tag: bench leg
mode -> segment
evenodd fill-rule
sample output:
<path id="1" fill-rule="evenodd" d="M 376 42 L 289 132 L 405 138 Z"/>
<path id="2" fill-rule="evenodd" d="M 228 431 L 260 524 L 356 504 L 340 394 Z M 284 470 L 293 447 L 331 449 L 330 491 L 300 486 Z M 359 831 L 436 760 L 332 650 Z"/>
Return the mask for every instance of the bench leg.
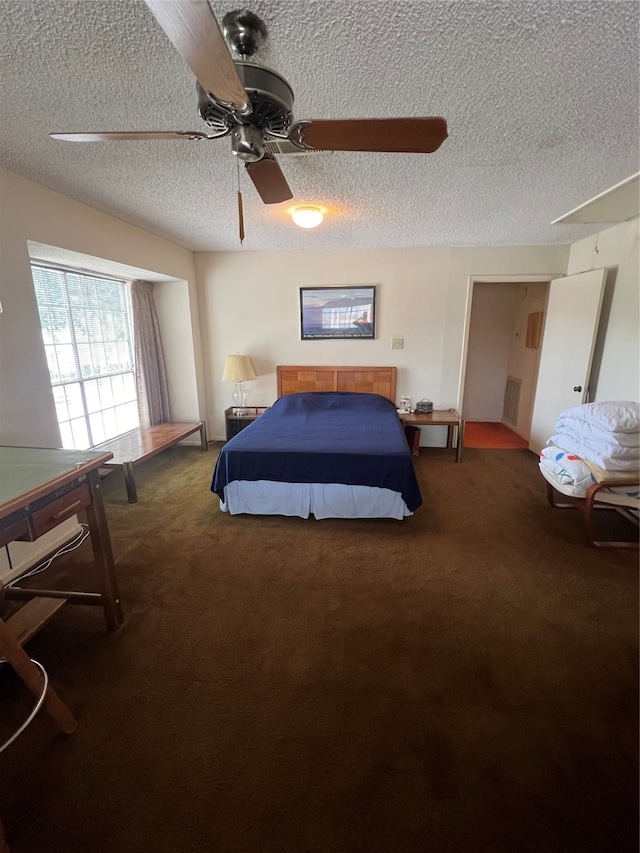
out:
<path id="1" fill-rule="evenodd" d="M 123 463 L 123 468 L 126 490 L 127 492 L 128 502 L 132 504 L 137 502 L 137 492 L 134 474 L 134 468 L 133 463 L 131 461 Z"/>

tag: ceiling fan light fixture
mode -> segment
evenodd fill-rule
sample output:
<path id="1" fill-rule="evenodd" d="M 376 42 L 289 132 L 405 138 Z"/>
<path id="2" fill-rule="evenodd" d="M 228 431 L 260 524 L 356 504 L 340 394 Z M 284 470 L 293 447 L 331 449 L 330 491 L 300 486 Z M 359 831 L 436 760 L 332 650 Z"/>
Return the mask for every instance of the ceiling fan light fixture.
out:
<path id="1" fill-rule="evenodd" d="M 308 229 L 314 228 L 321 224 L 324 217 L 324 213 L 319 207 L 315 206 L 306 205 L 294 208 L 292 215 L 293 222 L 300 227 Z"/>

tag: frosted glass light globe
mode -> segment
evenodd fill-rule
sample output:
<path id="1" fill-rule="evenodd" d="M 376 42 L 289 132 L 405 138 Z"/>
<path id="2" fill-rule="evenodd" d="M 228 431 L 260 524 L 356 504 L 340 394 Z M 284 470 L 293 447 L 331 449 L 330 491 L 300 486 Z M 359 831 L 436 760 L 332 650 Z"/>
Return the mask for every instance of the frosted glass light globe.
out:
<path id="1" fill-rule="evenodd" d="M 299 207 L 294 210 L 292 216 L 294 223 L 303 228 L 313 228 L 319 225 L 323 220 L 323 212 L 317 207 L 306 206 L 304 207 Z"/>

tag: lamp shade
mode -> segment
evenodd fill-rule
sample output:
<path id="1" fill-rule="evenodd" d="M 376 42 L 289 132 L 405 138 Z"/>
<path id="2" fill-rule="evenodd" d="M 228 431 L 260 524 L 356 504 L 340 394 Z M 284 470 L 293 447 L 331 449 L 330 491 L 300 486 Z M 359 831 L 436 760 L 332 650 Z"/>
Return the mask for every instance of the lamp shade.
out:
<path id="1" fill-rule="evenodd" d="M 246 355 L 236 354 L 227 356 L 223 373 L 222 380 L 238 382 L 255 379 L 256 375 L 250 357 Z"/>

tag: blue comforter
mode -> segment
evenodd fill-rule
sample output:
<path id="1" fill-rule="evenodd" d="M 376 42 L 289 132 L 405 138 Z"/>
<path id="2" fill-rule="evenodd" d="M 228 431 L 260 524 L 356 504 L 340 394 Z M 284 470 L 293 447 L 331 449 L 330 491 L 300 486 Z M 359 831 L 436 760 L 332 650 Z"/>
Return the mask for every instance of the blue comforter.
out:
<path id="1" fill-rule="evenodd" d="M 336 392 L 312 392 L 290 394 L 277 400 L 273 406 L 224 445 L 215 466 L 211 490 L 223 499 L 225 485 L 234 480 L 263 480 L 306 483 L 338 483 L 379 487 L 400 492 L 409 510 L 414 512 L 422 502 L 410 451 L 394 403 L 379 395 L 366 393 Z"/>

